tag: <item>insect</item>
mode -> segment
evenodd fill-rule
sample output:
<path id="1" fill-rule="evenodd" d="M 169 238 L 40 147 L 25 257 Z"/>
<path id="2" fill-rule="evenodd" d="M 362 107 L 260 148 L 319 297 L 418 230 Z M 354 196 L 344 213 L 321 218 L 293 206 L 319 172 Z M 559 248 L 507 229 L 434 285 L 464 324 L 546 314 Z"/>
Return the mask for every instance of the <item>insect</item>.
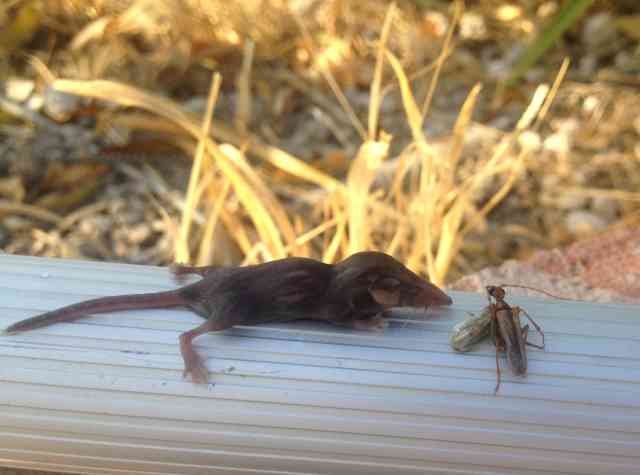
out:
<path id="1" fill-rule="evenodd" d="M 544 334 L 541 328 L 525 310 L 520 307 L 509 305 L 505 300 L 506 293 L 504 287 L 529 287 L 514 285 L 493 286 L 489 285 L 486 289 L 489 305 L 485 307 L 479 316 L 474 315 L 455 326 L 450 336 L 450 343 L 454 350 L 461 352 L 469 351 L 475 344 L 488 336 L 492 339 L 496 348 L 496 369 L 497 381 L 494 394 L 498 392 L 501 380 L 501 373 L 499 363 L 499 353 L 504 352 L 512 372 L 517 376 L 525 375 L 527 370 L 527 361 L 526 346 L 530 346 L 540 349 L 544 349 Z M 520 320 L 521 313 L 525 316 L 540 334 L 542 338 L 542 345 L 537 345 L 532 343 L 527 340 L 529 324 L 522 326 Z M 541 291 L 546 294 L 555 297 L 547 292 Z"/>
<path id="2" fill-rule="evenodd" d="M 525 310 L 517 306 L 511 307 L 504 299 L 506 293 L 503 287 L 497 286 L 486 286 L 489 303 L 489 307 L 491 326 L 491 334 L 496 350 L 496 367 L 497 381 L 494 394 L 498 392 L 500 386 L 501 378 L 498 353 L 502 351 L 506 353 L 508 363 L 513 373 L 519 376 L 525 375 L 527 370 L 527 362 L 526 345 L 540 349 L 544 349 L 545 343 L 544 333 L 541 328 Z M 520 321 L 520 313 L 524 314 L 542 337 L 542 345 L 537 345 L 527 341 L 529 325 L 522 327 Z"/>
<path id="3" fill-rule="evenodd" d="M 471 350 L 474 345 L 487 337 L 490 333 L 491 315 L 489 307 L 485 307 L 480 315 L 470 314 L 470 317 L 458 323 L 454 326 L 450 335 L 450 344 L 453 349 L 458 352 L 466 352 Z"/>

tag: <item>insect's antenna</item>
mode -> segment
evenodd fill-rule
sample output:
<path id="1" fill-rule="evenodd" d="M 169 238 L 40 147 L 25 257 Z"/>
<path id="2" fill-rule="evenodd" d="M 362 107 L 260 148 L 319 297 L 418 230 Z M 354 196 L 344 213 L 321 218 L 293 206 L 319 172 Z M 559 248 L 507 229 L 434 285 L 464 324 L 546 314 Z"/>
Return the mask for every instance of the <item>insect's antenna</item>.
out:
<path id="1" fill-rule="evenodd" d="M 578 299 L 571 298 L 567 297 L 564 297 L 556 295 L 544 290 L 524 285 L 512 284 L 501 284 L 500 287 L 521 288 L 531 290 L 541 293 L 556 299 L 565 300 L 577 301 Z"/>
<path id="2" fill-rule="evenodd" d="M 491 295 L 487 289 L 486 294 L 490 308 L 492 306 Z"/>

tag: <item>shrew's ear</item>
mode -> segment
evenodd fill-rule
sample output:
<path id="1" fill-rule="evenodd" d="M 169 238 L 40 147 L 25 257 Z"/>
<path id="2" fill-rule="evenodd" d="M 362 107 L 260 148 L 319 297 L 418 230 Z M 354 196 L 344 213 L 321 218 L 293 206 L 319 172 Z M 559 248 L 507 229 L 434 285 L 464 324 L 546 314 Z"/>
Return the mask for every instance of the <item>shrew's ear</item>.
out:
<path id="1" fill-rule="evenodd" d="M 368 289 L 370 294 L 377 303 L 386 307 L 397 305 L 400 303 L 400 281 L 391 277 L 386 277 L 384 278 L 380 278 L 370 285 Z"/>

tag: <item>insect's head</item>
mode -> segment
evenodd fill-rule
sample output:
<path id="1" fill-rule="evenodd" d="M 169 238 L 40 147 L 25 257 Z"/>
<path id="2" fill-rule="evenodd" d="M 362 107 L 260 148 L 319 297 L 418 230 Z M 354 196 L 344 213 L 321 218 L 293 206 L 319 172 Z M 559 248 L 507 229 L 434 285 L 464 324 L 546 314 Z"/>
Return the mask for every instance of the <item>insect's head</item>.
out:
<path id="1" fill-rule="evenodd" d="M 488 285 L 490 286 L 486 286 L 486 290 L 488 294 L 489 295 L 493 297 L 497 300 L 503 300 L 506 294 L 504 289 L 501 287 Z"/>

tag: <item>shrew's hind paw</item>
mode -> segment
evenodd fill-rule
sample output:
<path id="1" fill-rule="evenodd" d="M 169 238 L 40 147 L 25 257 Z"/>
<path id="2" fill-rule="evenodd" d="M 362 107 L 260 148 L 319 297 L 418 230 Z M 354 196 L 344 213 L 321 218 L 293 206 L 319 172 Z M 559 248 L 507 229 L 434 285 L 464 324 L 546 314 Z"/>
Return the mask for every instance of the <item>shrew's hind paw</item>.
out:
<path id="1" fill-rule="evenodd" d="M 183 378 L 187 378 L 188 375 L 191 375 L 191 379 L 194 383 L 201 384 L 208 384 L 208 370 L 199 362 L 196 364 L 190 365 L 184 369 L 183 374 Z"/>

